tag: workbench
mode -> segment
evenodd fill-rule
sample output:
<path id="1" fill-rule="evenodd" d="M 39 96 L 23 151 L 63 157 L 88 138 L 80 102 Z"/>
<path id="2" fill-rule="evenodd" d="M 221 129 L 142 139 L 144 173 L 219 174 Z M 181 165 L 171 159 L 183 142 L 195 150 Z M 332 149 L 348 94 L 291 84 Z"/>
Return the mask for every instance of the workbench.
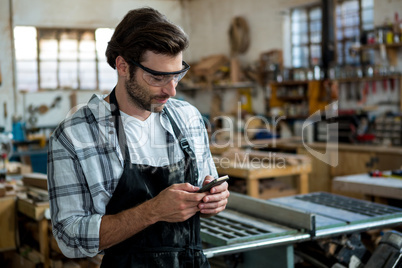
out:
<path id="1" fill-rule="evenodd" d="M 309 189 L 309 179 L 308 175 L 311 171 L 310 157 L 291 154 L 266 152 L 254 150 L 231 150 L 218 155 L 213 155 L 214 160 L 217 170 L 220 175 L 227 175 L 246 180 L 247 195 L 257 198 L 260 198 L 259 187 L 259 181 L 262 179 L 289 176 L 294 176 L 298 177 L 297 184 L 298 193 L 303 194 L 308 193 Z"/>
<path id="2" fill-rule="evenodd" d="M 308 155 L 311 159 L 312 170 L 309 175 L 310 181 L 309 188 L 309 192 L 323 191 L 332 192 L 332 179 L 339 176 L 344 176 L 354 174 L 362 174 L 377 169 L 382 171 L 387 170 L 397 169 L 401 167 L 402 159 L 402 147 L 378 145 L 358 144 L 349 144 L 341 143 L 337 144 L 317 142 L 309 143 L 304 143 L 297 140 L 286 142 L 279 140 L 274 144 L 264 143 L 264 141 L 251 141 L 261 148 L 270 148 L 285 152 L 293 152 L 299 155 Z M 309 150 L 312 150 L 320 154 L 329 156 L 327 162 L 323 161 L 319 158 L 314 157 Z M 331 166 L 328 163 L 336 164 Z M 265 144 L 265 147 L 261 147 Z"/>
<path id="3" fill-rule="evenodd" d="M 332 189 L 341 192 L 351 192 L 356 193 L 363 194 L 371 198 L 379 197 L 382 198 L 390 198 L 395 199 L 402 200 L 402 178 L 382 177 L 371 177 L 367 174 L 359 174 L 355 175 L 343 176 L 335 177 L 332 184 Z M 389 176 L 390 172 L 383 172 L 385 174 Z"/>
<path id="4" fill-rule="evenodd" d="M 34 204 L 31 200 L 27 199 L 18 199 L 17 204 L 18 211 L 31 219 L 35 220 L 37 224 L 38 228 L 38 235 L 40 252 L 44 258 L 44 268 L 50 267 L 49 248 L 49 236 L 48 232 L 49 230 L 49 220 L 45 216 L 45 211 L 50 207 L 48 202 L 41 204 Z"/>

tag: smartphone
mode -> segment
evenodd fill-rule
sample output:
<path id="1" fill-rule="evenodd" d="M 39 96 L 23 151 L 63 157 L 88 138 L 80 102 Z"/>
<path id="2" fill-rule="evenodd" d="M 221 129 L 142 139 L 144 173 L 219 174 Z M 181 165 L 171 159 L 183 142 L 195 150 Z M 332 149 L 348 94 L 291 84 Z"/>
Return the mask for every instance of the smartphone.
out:
<path id="1" fill-rule="evenodd" d="M 230 176 L 226 175 L 219 178 L 215 179 L 202 187 L 198 192 L 199 193 L 205 192 L 208 191 L 215 186 L 219 185 L 228 180 Z"/>

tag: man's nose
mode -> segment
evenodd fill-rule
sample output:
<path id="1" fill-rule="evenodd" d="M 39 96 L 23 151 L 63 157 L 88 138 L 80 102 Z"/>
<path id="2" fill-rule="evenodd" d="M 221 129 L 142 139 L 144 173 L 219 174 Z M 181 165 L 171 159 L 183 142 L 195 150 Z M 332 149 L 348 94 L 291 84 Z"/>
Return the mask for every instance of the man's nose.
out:
<path id="1" fill-rule="evenodd" d="M 163 87 L 163 92 L 167 94 L 172 97 L 174 97 L 176 95 L 176 91 L 177 81 L 176 83 L 174 79 L 173 78 L 170 82 Z"/>

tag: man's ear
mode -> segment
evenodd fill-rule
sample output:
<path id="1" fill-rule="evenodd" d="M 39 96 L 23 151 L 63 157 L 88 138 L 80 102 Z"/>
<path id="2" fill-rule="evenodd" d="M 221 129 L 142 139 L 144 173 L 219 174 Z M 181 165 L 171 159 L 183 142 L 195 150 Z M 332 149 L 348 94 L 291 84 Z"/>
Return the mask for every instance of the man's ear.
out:
<path id="1" fill-rule="evenodd" d="M 116 59 L 116 67 L 119 76 L 125 76 L 129 75 L 129 66 L 127 62 L 125 61 L 123 57 L 119 56 Z"/>

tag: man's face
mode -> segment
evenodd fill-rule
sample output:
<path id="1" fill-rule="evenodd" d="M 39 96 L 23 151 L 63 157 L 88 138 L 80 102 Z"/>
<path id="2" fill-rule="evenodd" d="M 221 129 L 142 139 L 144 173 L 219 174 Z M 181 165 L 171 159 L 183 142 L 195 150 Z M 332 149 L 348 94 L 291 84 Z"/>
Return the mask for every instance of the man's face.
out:
<path id="1" fill-rule="evenodd" d="M 130 101 L 139 108 L 151 112 L 160 112 L 164 107 L 164 105 L 170 97 L 174 97 L 176 93 L 175 88 L 177 84 L 174 80 L 169 81 L 165 86 L 153 86 L 148 84 L 144 79 L 144 70 L 137 68 L 133 77 L 127 78 L 125 85 Z M 174 72 L 182 69 L 182 54 L 174 57 L 158 54 L 148 51 L 145 55 L 145 61 L 140 63 L 147 68 L 161 72 Z"/>

